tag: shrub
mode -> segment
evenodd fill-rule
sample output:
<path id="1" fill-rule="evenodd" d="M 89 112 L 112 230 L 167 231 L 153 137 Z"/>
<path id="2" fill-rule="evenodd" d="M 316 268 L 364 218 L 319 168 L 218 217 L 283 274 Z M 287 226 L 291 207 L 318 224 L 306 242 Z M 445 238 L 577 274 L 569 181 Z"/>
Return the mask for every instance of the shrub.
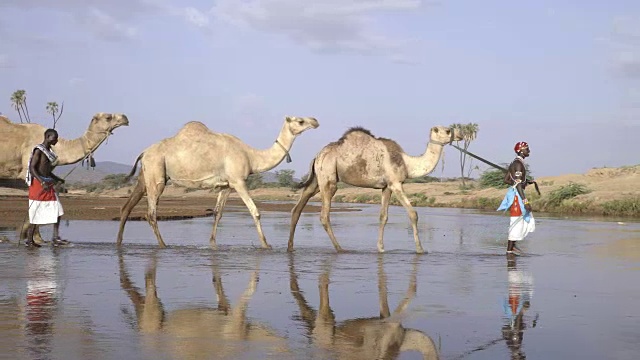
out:
<path id="1" fill-rule="evenodd" d="M 579 195 L 586 194 L 591 191 L 585 187 L 587 186 L 580 184 L 572 182 L 568 184 L 550 192 L 546 200 L 543 201 L 544 206 L 547 207 L 552 206 L 550 207 L 558 206 L 564 201 L 575 197 Z"/>
<path id="2" fill-rule="evenodd" d="M 482 173 L 480 177 L 479 182 L 480 186 L 484 188 L 492 187 L 501 189 L 510 187 L 509 185 L 504 183 L 504 178 L 505 174 L 503 171 L 495 169 L 496 170 L 487 170 Z"/>
<path id="3" fill-rule="evenodd" d="M 606 202 L 601 205 L 603 210 L 603 215 L 631 216 L 640 216 L 640 197 L 636 197 L 634 198 L 630 198 L 619 200 L 614 200 Z"/>

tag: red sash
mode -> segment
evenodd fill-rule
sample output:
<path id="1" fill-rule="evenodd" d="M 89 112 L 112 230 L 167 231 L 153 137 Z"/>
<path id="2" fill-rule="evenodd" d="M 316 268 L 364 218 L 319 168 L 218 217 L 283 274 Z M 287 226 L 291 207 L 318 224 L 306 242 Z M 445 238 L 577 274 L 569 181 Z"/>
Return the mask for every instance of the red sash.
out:
<path id="1" fill-rule="evenodd" d="M 50 186 L 48 191 L 44 191 L 40 181 L 35 178 L 34 177 L 29 188 L 29 200 L 46 201 L 55 201 L 57 200 L 54 188 Z"/>

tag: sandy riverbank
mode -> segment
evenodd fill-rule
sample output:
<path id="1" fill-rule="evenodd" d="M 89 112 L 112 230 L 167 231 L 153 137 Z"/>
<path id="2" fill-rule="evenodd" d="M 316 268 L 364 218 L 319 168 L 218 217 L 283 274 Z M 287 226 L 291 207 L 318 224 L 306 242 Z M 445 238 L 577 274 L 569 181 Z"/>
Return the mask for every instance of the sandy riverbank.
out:
<path id="1" fill-rule="evenodd" d="M 640 166 L 617 168 L 603 168 L 593 169 L 584 174 L 570 174 L 552 177 L 537 178 L 543 196 L 537 196 L 531 187 L 527 189 L 535 210 L 543 210 L 547 198 L 553 191 L 571 183 L 577 183 L 585 186 L 590 192 L 565 201 L 560 205 L 544 209 L 545 211 L 572 214 L 606 215 L 604 210 L 611 209 L 611 204 L 640 200 Z M 482 189 L 474 182 L 471 189 L 461 190 L 460 182 L 434 182 L 423 184 L 405 184 L 405 190 L 414 205 L 419 206 L 488 209 L 495 209 L 504 195 L 505 189 L 486 188 Z M 106 191 L 101 193 L 86 193 L 82 191 L 73 191 L 61 195 L 67 219 L 115 220 L 119 218 L 119 209 L 126 201 L 131 187 L 124 187 L 117 190 Z M 209 216 L 215 204 L 217 195 L 208 190 L 195 190 L 168 186 L 160 200 L 159 211 L 159 219 L 176 219 L 192 217 Z M 250 191 L 260 211 L 290 211 L 300 192 L 286 188 L 264 188 Z M 0 219 L 3 224 L 13 224 L 24 221 L 27 209 L 26 205 L 27 191 L 0 187 Z M 338 190 L 334 200 L 340 211 L 350 210 L 345 203 L 380 203 L 380 190 L 343 187 Z M 227 211 L 248 211 L 237 195 L 233 192 L 229 199 Z M 146 213 L 146 201 L 143 199 L 131 214 L 132 219 L 141 219 Z M 319 211 L 318 205 L 308 205 L 304 211 L 313 212 Z M 637 216 L 639 209 L 626 214 Z M 275 200 L 288 202 L 283 204 L 269 202 Z M 626 205 L 633 211 L 634 203 Z M 312 201 L 320 200 L 317 195 Z M 608 214 L 620 216 L 624 214 Z"/>

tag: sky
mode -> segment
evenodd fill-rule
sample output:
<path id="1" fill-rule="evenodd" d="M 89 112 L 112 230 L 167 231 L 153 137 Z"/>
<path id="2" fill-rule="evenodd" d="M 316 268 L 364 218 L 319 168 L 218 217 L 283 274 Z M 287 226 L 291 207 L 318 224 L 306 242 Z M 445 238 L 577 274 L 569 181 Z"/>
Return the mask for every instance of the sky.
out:
<path id="1" fill-rule="evenodd" d="M 535 177 L 585 172 L 593 168 L 640 164 L 637 140 L 640 136 L 640 1 L 613 0 L 465 1 L 378 0 L 4 0 L 0 2 L 0 111 L 15 121 L 20 121 L 9 100 L 14 90 L 25 89 L 32 121 L 50 127 L 53 121 L 44 109 L 48 101 L 64 102 L 64 113 L 57 127 L 63 139 L 81 136 L 95 112 L 126 113 L 131 125 L 114 130 L 114 135 L 96 152 L 96 160 L 132 164 L 145 147 L 174 134 L 188 121 L 199 120 L 215 131 L 233 134 L 257 149 L 272 146 L 286 115 L 317 117 L 321 127 L 301 134 L 292 146 L 292 163 L 283 162 L 273 170 L 293 169 L 298 177 L 305 174 L 313 157 L 324 145 L 339 138 L 351 126 L 363 126 L 378 136 L 394 139 L 412 156 L 425 152 L 431 126 L 474 122 L 480 129 L 469 150 L 494 162 L 505 163 L 514 159 L 513 145 L 522 140 L 531 146 L 530 167 Z M 453 177 L 459 174 L 458 151 L 448 146 L 443 161 L 431 175 Z"/>

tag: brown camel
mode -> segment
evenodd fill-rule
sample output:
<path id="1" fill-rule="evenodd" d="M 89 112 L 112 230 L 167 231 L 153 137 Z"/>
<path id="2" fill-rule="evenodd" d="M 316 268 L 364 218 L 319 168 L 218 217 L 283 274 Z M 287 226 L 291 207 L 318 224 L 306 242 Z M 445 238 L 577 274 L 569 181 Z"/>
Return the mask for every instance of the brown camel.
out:
<path id="1" fill-rule="evenodd" d="M 269 149 L 259 150 L 251 147 L 232 135 L 213 132 L 200 122 L 189 122 L 174 136 L 163 140 L 147 148 L 136 160 L 129 177 L 135 173 L 138 161 L 142 164 L 137 183 L 126 203 L 122 206 L 120 224 L 117 240 L 118 247 L 122 243 L 125 224 L 130 213 L 143 196 L 147 194 L 148 208 L 147 220 L 152 228 L 161 248 L 166 247 L 158 228 L 156 214 L 158 201 L 168 180 L 179 186 L 209 188 L 220 190 L 214 210 L 214 222 L 210 240 L 211 248 L 216 249 L 216 231 L 227 199 L 232 189 L 236 190 L 252 215 L 263 248 L 271 248 L 263 233 L 260 221 L 260 214 L 247 189 L 246 180 L 249 175 L 265 172 L 277 166 L 285 157 L 289 158 L 289 152 L 296 137 L 304 131 L 317 128 L 320 123 L 313 117 L 286 117 L 282 128 L 273 145 Z"/>
<path id="2" fill-rule="evenodd" d="M 218 304 L 217 308 L 209 307 L 189 307 L 166 312 L 157 294 L 156 281 L 157 258 L 155 253 L 145 271 L 145 292 L 143 296 L 132 282 L 125 266 L 122 251 L 118 251 L 121 288 L 126 292 L 134 306 L 138 331 L 142 334 L 143 346 L 149 351 L 154 351 L 164 355 L 171 354 L 170 358 L 181 359 L 234 359 L 247 349 L 247 341 L 255 346 L 263 345 L 277 352 L 286 352 L 286 340 L 271 329 L 263 325 L 249 322 L 246 315 L 249 301 L 256 290 L 259 276 L 259 258 L 246 289 L 235 306 L 231 306 L 224 290 L 220 273 L 214 260 L 212 265 L 213 279 Z"/>
<path id="3" fill-rule="evenodd" d="M 5 138 L 0 143 L 0 179 L 18 180 L 19 187 L 26 186 L 24 181 L 28 167 L 28 162 L 34 147 L 43 142 L 45 127 L 36 123 L 20 124 L 14 123 L 4 116 L 0 116 L 0 133 Z M 60 138 L 57 144 L 52 147 L 54 151 L 58 156 L 57 166 L 77 163 L 96 151 L 99 146 L 111 135 L 113 130 L 121 126 L 129 126 L 129 121 L 126 115 L 99 112 L 95 114 L 91 120 L 88 128 L 81 137 L 71 140 Z M 28 223 L 24 223 L 20 230 L 19 239 L 25 239 Z M 39 232 L 38 225 L 35 232 L 35 239 L 39 244 L 44 242 Z"/>
<path id="4" fill-rule="evenodd" d="M 379 232 L 377 246 L 379 252 L 384 252 L 383 235 L 388 216 L 388 207 L 392 192 L 407 211 L 411 221 L 417 253 L 424 253 L 419 237 L 417 226 L 418 217 L 403 189 L 403 184 L 406 179 L 426 176 L 433 171 L 439 160 L 445 145 L 462 138 L 458 130 L 439 126 L 431 128 L 429 145 L 422 156 L 408 156 L 394 140 L 374 137 L 368 130 L 359 127 L 351 128 L 337 141 L 326 145 L 318 154 L 311 163 L 309 174 L 304 182 L 299 185 L 303 188 L 299 201 L 292 210 L 288 251 L 292 251 L 295 229 L 301 213 L 310 198 L 320 192 L 322 202 L 321 221 L 337 252 L 343 251 L 333 232 L 330 221 L 331 200 L 337 190 L 337 183 L 341 181 L 347 184 L 359 187 L 381 189 L 382 193 Z"/>
<path id="5" fill-rule="evenodd" d="M 397 358 L 400 352 L 413 350 L 420 352 L 425 360 L 439 360 L 438 352 L 432 338 L 418 330 L 404 328 L 399 319 L 415 295 L 417 288 L 417 258 L 414 258 L 409 287 L 404 298 L 391 315 L 388 303 L 387 288 L 382 256 L 378 254 L 378 282 L 380 315 L 376 317 L 351 319 L 336 324 L 335 317 L 329 302 L 329 268 L 319 276 L 319 308 L 317 312 L 309 306 L 299 287 L 296 273 L 294 267 L 292 254 L 290 258 L 290 290 L 299 307 L 300 317 L 307 328 L 309 336 L 315 345 L 334 354 L 336 359 L 365 360 L 374 359 L 389 360 Z"/>

